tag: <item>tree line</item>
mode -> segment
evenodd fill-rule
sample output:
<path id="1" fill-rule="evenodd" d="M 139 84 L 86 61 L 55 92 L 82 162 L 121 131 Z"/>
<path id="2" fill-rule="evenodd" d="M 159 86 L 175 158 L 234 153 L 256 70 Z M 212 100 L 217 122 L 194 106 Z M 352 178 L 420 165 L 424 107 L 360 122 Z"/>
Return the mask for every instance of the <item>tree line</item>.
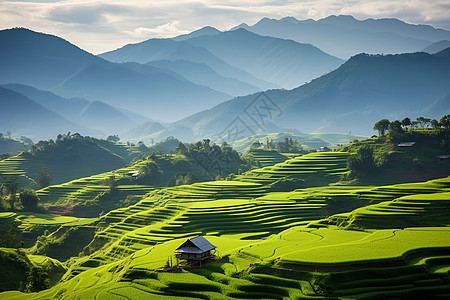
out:
<path id="1" fill-rule="evenodd" d="M 407 117 L 400 121 L 400 120 L 389 121 L 388 119 L 384 119 L 380 120 L 374 124 L 373 129 L 377 131 L 381 137 L 387 132 L 392 132 L 394 133 L 406 131 L 412 128 L 428 128 L 430 127 L 434 129 L 450 129 L 450 115 L 445 115 L 438 121 L 435 119 L 427 118 L 423 117 L 419 117 L 412 121 L 409 117 Z"/>
<path id="2" fill-rule="evenodd" d="M 256 148 L 262 148 L 268 150 L 276 150 L 282 153 L 299 153 L 304 154 L 309 153 L 303 147 L 299 141 L 290 137 L 285 137 L 283 140 L 279 141 L 275 141 L 272 139 L 266 138 L 266 139 L 265 143 L 264 143 L 257 141 L 253 143 L 250 147 L 251 148 L 255 149 Z"/>

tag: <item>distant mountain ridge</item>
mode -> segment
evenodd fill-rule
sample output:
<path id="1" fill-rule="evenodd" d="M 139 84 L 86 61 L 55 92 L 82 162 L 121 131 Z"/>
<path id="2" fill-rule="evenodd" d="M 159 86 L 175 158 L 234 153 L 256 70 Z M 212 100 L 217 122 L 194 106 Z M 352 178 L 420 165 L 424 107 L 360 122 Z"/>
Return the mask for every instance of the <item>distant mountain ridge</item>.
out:
<path id="1" fill-rule="evenodd" d="M 116 50 L 101 54 L 100 57 L 116 62 L 134 62 L 152 64 L 153 61 L 165 60 L 174 61 L 187 61 L 205 64 L 223 77 L 231 77 L 248 84 L 264 89 L 268 89 L 278 87 L 293 88 L 298 86 L 338 67 L 343 61 L 327 54 L 313 46 L 276 38 L 260 36 L 242 29 L 234 31 L 223 32 L 207 27 L 189 34 L 177 37 L 173 39 L 152 39 L 136 44 L 130 44 Z M 243 93 L 232 93 L 238 95 Z"/>
<path id="2" fill-rule="evenodd" d="M 121 48 L 101 54 L 99 56 L 110 61 L 122 63 L 125 62 L 135 62 L 143 64 L 153 61 L 165 60 L 176 61 L 183 60 L 198 63 L 205 64 L 221 75 L 227 77 L 231 77 L 243 82 L 257 87 L 261 89 L 272 88 L 277 86 L 257 78 L 250 74 L 236 67 L 230 65 L 204 48 L 192 45 L 184 40 L 178 41 L 175 39 L 150 39 L 143 42 L 135 44 L 130 44 L 126 45 Z"/>
<path id="3" fill-rule="evenodd" d="M 79 132 L 83 134 L 95 135 L 100 132 L 78 125 L 55 113 L 23 95 L 12 90 L 0 87 L 0 105 L 2 109 L 0 111 L 0 132 L 12 131 L 15 136 L 29 136 L 34 140 L 38 140 L 66 132 L 71 131 Z"/>
<path id="4" fill-rule="evenodd" d="M 445 40 L 450 40 L 450 31 L 439 29 L 426 25 L 412 25 L 396 19 L 369 19 L 361 21 L 351 16 L 341 15 L 337 16 L 330 16 L 316 21 L 311 19 L 305 20 L 298 20 L 292 17 L 284 18 L 278 20 L 274 19 L 264 18 L 252 26 L 245 24 L 238 25 L 232 29 L 244 28 L 249 31 L 262 35 L 291 39 L 301 43 L 309 43 L 332 55 L 345 59 L 362 52 L 372 54 L 394 54 L 420 51 L 434 42 Z"/>
<path id="5" fill-rule="evenodd" d="M 235 66 L 239 66 L 246 71 L 268 81 L 285 88 L 295 88 L 302 84 L 326 73 L 340 66 L 344 61 L 323 52 L 319 49 L 309 44 L 302 44 L 295 41 L 257 35 L 244 29 L 237 29 L 237 30 L 220 33 L 213 35 L 207 35 L 185 40 L 189 43 L 207 49 L 215 55 L 220 58 Z"/>
<path id="6" fill-rule="evenodd" d="M 430 45 L 423 49 L 421 50 L 424 52 L 426 52 L 430 54 L 434 54 L 446 49 L 450 47 L 450 41 L 448 40 L 441 40 Z"/>
<path id="7" fill-rule="evenodd" d="M 99 131 L 106 135 L 117 134 L 125 131 L 137 125 L 141 120 L 134 120 L 134 117 L 129 114 L 107 104 L 99 101 L 90 102 L 82 98 L 73 98 L 69 99 L 61 97 L 53 93 L 36 89 L 30 86 L 18 84 L 8 84 L 6 85 L 0 85 L 0 87 L 15 91 L 38 103 L 47 109 L 76 124 Z M 140 117 L 147 121 L 148 119 Z"/>
<path id="8" fill-rule="evenodd" d="M 309 83 L 292 90 L 272 90 L 266 91 L 267 96 L 278 106 L 282 113 L 282 117 L 265 118 L 264 123 L 266 132 L 276 132 L 276 128 L 291 128 L 306 132 L 323 132 L 350 133 L 360 135 L 371 135 L 373 124 L 381 118 L 394 118 L 401 119 L 405 117 L 416 118 L 426 112 L 429 105 L 450 93 L 450 48 L 433 55 L 421 53 L 382 56 L 362 54 L 353 57 L 339 68 Z M 231 128 L 242 131 L 241 138 L 260 132 L 255 124 L 255 119 L 244 113 L 256 105 L 258 94 L 253 94 L 223 102 L 212 109 L 203 111 L 169 125 L 166 133 L 160 131 L 159 136 L 174 135 L 180 130 L 187 136 L 194 140 L 202 138 L 217 138 L 224 132 Z M 424 117 L 438 118 L 442 117 L 442 112 L 435 112 Z M 270 130 L 270 126 L 274 127 L 275 131 Z"/>
<path id="9" fill-rule="evenodd" d="M 137 113 L 141 113 L 154 118 L 166 118 L 173 121 L 193 113 L 200 109 L 194 105 L 202 107 L 210 107 L 232 97 L 227 94 L 215 91 L 210 88 L 194 84 L 181 76 L 176 74 L 149 66 L 128 64 L 116 64 L 93 55 L 56 36 L 36 32 L 21 28 L 0 31 L 0 64 L 2 68 L 0 75 L 0 84 L 18 83 L 32 86 L 39 89 L 51 91 L 68 98 L 77 97 L 85 98 L 91 101 L 99 100 L 111 105 L 117 105 Z M 162 102 L 166 105 L 173 104 L 170 113 L 158 103 Z"/>

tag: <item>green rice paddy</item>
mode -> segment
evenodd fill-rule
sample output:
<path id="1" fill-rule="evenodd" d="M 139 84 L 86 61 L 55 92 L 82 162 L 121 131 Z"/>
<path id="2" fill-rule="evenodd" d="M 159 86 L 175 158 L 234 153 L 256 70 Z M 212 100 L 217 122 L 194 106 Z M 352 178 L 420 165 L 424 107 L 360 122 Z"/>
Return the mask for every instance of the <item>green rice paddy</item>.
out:
<path id="1" fill-rule="evenodd" d="M 43 224 L 48 221 L 70 228 L 80 222 L 95 228 L 95 235 L 84 247 L 89 249 L 88 254 L 73 257 L 67 264 L 67 270 L 60 282 L 50 289 L 34 294 L 15 292 L 0 293 L 1 299 L 44 299 L 53 298 L 76 299 L 143 299 L 154 298 L 235 299 L 249 298 L 266 299 L 353 298 L 447 298 L 450 294 L 450 177 L 425 182 L 384 186 L 344 186 L 336 184 L 345 169 L 346 153 L 329 152 L 309 154 L 245 173 L 233 181 L 211 181 L 160 189 L 145 190 L 143 186 L 119 186 L 119 189 L 129 189 L 131 195 L 142 191 L 143 199 L 132 206 L 113 210 L 97 219 L 3 213 L 0 217 L 7 219 L 14 218 L 23 224 Z M 186 239 L 201 234 L 216 246 L 221 259 L 200 268 L 171 273 L 156 272 Z M 106 174 L 91 177 L 41 190 L 38 194 L 48 203 L 64 204 L 67 199 L 89 199 L 106 187 L 98 184 Z M 310 176 L 320 179 L 324 185 L 285 192 L 271 192 L 270 184 L 284 177 L 306 178 Z M 36 262 L 46 258 L 35 257 Z"/>

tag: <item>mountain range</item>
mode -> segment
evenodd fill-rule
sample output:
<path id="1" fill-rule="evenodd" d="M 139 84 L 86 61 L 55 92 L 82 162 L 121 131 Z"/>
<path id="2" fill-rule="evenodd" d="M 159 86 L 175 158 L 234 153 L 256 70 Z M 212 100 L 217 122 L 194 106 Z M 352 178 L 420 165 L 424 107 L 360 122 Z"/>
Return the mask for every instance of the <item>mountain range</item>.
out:
<path id="1" fill-rule="evenodd" d="M 12 131 L 15 136 L 27 136 L 36 139 L 41 139 L 45 137 L 54 137 L 60 133 L 71 131 L 81 132 L 92 135 L 99 134 L 96 131 L 76 124 L 57 114 L 25 96 L 12 90 L 0 87 L 0 105 L 2 109 L 0 111 L 0 132 Z M 39 132 L 45 132 L 45 134 L 39 134 Z"/>
<path id="2" fill-rule="evenodd" d="M 177 74 L 149 66 L 134 64 L 119 64 L 110 62 L 86 52 L 64 40 L 58 37 L 21 28 L 12 29 L 0 31 L 0 64 L 2 68 L 0 75 L 0 84 L 18 83 L 32 86 L 41 90 L 50 91 L 67 98 L 80 97 L 92 101 L 99 100 L 111 105 L 118 105 L 123 108 L 152 117 L 173 121 L 198 111 L 198 107 L 206 108 L 211 107 L 232 96 L 216 91 L 208 87 L 197 85 Z M 172 106 L 171 110 L 166 109 L 168 104 Z"/>
<path id="3" fill-rule="evenodd" d="M 24 115 L 24 118 L 34 118 L 40 115 L 40 118 L 44 120 L 45 116 L 41 115 L 43 111 L 49 111 L 63 119 L 71 123 L 80 124 L 78 131 L 82 134 L 93 134 L 102 135 L 119 134 L 143 122 L 148 122 L 149 119 L 140 115 L 118 108 L 116 108 L 100 101 L 95 101 L 91 102 L 82 98 L 72 98 L 68 99 L 57 95 L 51 92 L 39 90 L 30 86 L 19 84 L 6 84 L 0 86 L 6 89 L 13 91 L 22 96 L 29 99 L 34 105 L 42 106 L 45 110 L 30 110 L 29 113 L 35 116 Z M 20 130 L 22 122 L 22 118 L 14 118 L 13 122 L 8 124 L 0 123 L 3 130 L 8 131 L 15 131 Z M 47 135 L 36 133 L 32 135 L 36 138 L 45 138 Z"/>
<path id="4" fill-rule="evenodd" d="M 151 39 L 141 43 L 128 45 L 116 50 L 102 54 L 99 56 L 114 62 L 130 62 L 147 63 L 160 60 L 171 60 L 173 65 L 180 60 L 201 63 L 205 64 L 223 76 L 231 76 L 263 89 L 269 89 L 275 87 L 292 88 L 300 85 L 338 67 L 344 61 L 327 54 L 312 45 L 298 43 L 293 41 L 258 35 L 243 29 L 233 31 L 221 32 L 207 27 L 190 36 L 172 39 Z M 224 65 L 235 69 L 239 67 L 241 73 L 224 70 Z M 250 79 L 249 75 L 260 80 Z M 242 76 L 243 70 L 247 77 Z"/>
<path id="5" fill-rule="evenodd" d="M 223 32 L 208 26 L 187 34 L 170 39 L 150 39 L 95 56 L 58 37 L 21 28 L 0 31 L 0 89 L 0 97 L 3 107 L 0 132 L 12 131 L 14 135 L 28 135 L 35 138 L 54 138 L 55 134 L 68 131 L 97 136 L 120 134 L 123 139 L 151 141 L 172 136 L 188 141 L 213 137 L 219 139 L 239 129 L 240 138 L 262 132 L 335 132 L 371 135 L 373 123 L 382 118 L 424 117 L 438 118 L 449 112 L 450 82 L 449 48 L 450 32 L 423 25 L 411 25 L 395 19 L 366 20 L 360 21 L 348 16 L 332 16 L 316 21 L 285 18 L 279 20 L 263 19 L 253 26 L 242 24 L 231 30 Z M 358 54 L 345 61 L 336 57 L 345 57 L 361 50 L 377 55 Z M 385 55 L 379 53 L 413 52 L 418 50 L 423 52 Z"/>
<path id="6" fill-rule="evenodd" d="M 261 132 L 276 132 L 283 131 L 287 128 L 294 128 L 304 132 L 336 132 L 371 135 L 373 124 L 382 118 L 401 119 L 406 117 L 415 118 L 427 112 L 426 117 L 438 119 L 449 112 L 449 106 L 445 107 L 450 93 L 450 48 L 433 55 L 422 53 L 387 55 L 374 55 L 360 54 L 353 57 L 337 69 L 293 90 L 268 90 L 264 95 L 265 101 L 260 100 L 261 94 L 257 93 L 233 99 L 220 104 L 212 109 L 203 111 L 174 123 L 165 130 L 153 135 L 161 138 L 170 135 L 176 135 L 178 131 L 194 140 L 205 137 L 214 137 L 219 140 L 226 136 L 225 141 L 229 142 Z M 259 115 L 253 113 L 259 109 Z"/>
<path id="7" fill-rule="evenodd" d="M 345 59 L 360 53 L 377 54 L 395 54 L 420 51 L 432 43 L 444 40 L 450 40 L 450 32 L 442 29 L 437 29 L 427 25 L 415 25 L 406 23 L 397 19 L 376 19 L 358 20 L 351 16 L 340 15 L 338 16 L 330 16 L 316 21 L 311 19 L 301 20 L 291 17 L 282 18 L 278 20 L 274 19 L 264 18 L 255 24 L 251 26 L 244 23 L 237 26 L 232 29 L 242 28 L 260 35 L 290 39 L 302 43 L 309 43 L 334 56 Z"/>

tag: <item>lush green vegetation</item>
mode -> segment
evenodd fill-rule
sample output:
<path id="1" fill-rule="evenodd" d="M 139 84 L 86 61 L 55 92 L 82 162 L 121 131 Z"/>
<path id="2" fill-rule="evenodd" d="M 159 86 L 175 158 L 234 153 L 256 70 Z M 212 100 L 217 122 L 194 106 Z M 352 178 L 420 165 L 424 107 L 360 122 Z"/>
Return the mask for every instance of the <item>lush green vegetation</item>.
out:
<path id="1" fill-rule="evenodd" d="M 304 134 L 296 133 L 283 132 L 279 133 L 258 134 L 250 137 L 234 141 L 231 143 L 234 149 L 240 152 L 251 150 L 253 144 L 260 142 L 263 149 L 269 140 L 273 143 L 285 141 L 286 138 L 292 139 L 300 143 L 305 151 L 317 150 L 321 147 L 327 147 L 334 150 L 339 145 L 346 145 L 357 139 L 363 139 L 367 137 L 348 134 L 317 133 Z M 276 148 L 270 147 L 268 149 L 274 149 Z M 285 150 L 280 152 L 286 152 Z"/>
<path id="2" fill-rule="evenodd" d="M 210 299 L 249 298 L 283 299 L 321 297 L 326 298 L 374 298 L 447 297 L 450 293 L 449 265 L 450 261 L 450 177 L 420 182 L 403 179 L 384 178 L 394 167 L 399 172 L 410 172 L 410 165 L 395 162 L 411 155 L 432 161 L 441 151 L 441 128 L 429 130 L 409 129 L 407 134 L 413 134 L 417 145 L 414 153 L 396 149 L 392 136 L 356 141 L 341 151 L 311 153 L 289 159 L 278 152 L 256 148 L 243 157 L 227 145 L 211 145 L 208 140 L 186 145 L 180 143 L 174 154 L 155 153 L 139 157 L 130 166 L 48 187 L 38 190 L 39 203 L 45 207 L 80 216 L 92 215 L 95 219 L 18 211 L 0 213 L 0 229 L 5 237 L 1 243 L 9 249 L 22 247 L 21 254 L 8 262 L 22 286 L 10 286 L 0 296 L 6 299 L 34 298 L 39 299 L 64 297 L 69 299 L 116 298 L 139 299 L 173 297 Z M 175 249 L 188 238 L 203 234 L 217 248 L 221 259 L 198 268 L 176 272 L 160 273 L 154 270 L 164 265 Z M 56 266 L 61 266 L 60 279 L 52 280 L 45 268 L 33 269 L 34 264 L 47 258 Z M 440 162 L 441 170 L 448 170 L 448 162 Z M 29 294 L 48 285 L 52 287 L 33 294 Z M 255 169 L 249 168 L 258 163 L 265 166 Z M 366 170 L 354 173 L 355 167 Z M 29 267 L 12 267 L 15 263 Z M 421 144 L 421 138 L 429 142 Z"/>
<path id="3" fill-rule="evenodd" d="M 17 154 L 21 151 L 25 149 L 30 144 L 24 142 L 20 140 L 5 136 L 3 133 L 0 133 L 0 160 L 5 159 L 9 157 Z"/>
<path id="4" fill-rule="evenodd" d="M 411 121 L 408 117 L 401 121 L 380 120 L 385 126 L 386 135 L 361 141 L 355 141 L 350 145 L 340 148 L 341 151 L 349 152 L 353 154 L 349 162 L 350 178 L 356 178 L 361 183 L 372 183 L 383 184 L 426 180 L 448 176 L 449 172 L 448 164 L 440 160 L 439 156 L 448 154 L 450 150 L 449 137 L 448 115 L 443 117 L 438 121 L 420 117 L 415 121 Z M 399 146 L 406 142 L 413 142 L 412 146 Z M 435 124 L 429 129 L 431 123 Z"/>

